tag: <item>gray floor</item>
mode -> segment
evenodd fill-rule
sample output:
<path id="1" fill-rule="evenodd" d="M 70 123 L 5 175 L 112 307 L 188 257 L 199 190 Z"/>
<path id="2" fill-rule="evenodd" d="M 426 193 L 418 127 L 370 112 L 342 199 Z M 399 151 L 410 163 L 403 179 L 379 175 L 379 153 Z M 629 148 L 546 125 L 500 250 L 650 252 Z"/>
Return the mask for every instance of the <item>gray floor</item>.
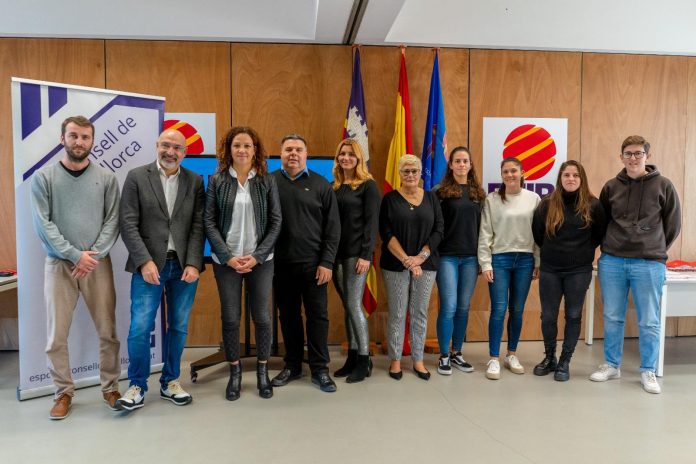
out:
<path id="1" fill-rule="evenodd" d="M 464 356 L 475 365 L 476 372 L 445 377 L 436 374 L 434 355 L 427 355 L 426 362 L 434 376 L 426 383 L 407 370 L 399 383 L 387 377 L 388 358 L 376 355 L 373 377 L 353 386 L 340 381 L 338 393 L 323 394 L 305 378 L 275 390 L 275 397 L 267 401 L 256 396 L 253 360 L 246 360 L 241 399 L 231 404 L 222 397 L 228 374 L 224 365 L 201 372 L 197 385 L 188 381 L 188 363 L 213 351 L 209 349 L 186 349 L 182 382 L 195 398 L 193 405 L 180 408 L 157 397 L 157 375 L 150 379 L 151 389 L 144 408 L 132 413 L 111 412 L 102 402 L 98 387 L 78 390 L 71 415 L 65 421 L 51 421 L 46 418 L 52 402 L 49 397 L 17 402 L 15 395 L 18 373 L 18 352 L 0 352 L 0 463 L 124 462 L 301 463 L 555 463 L 560 462 L 631 463 L 696 462 L 696 442 L 696 338 L 667 339 L 663 395 L 649 395 L 639 387 L 637 340 L 627 340 L 622 379 L 597 385 L 586 378 L 602 359 L 602 341 L 588 347 L 581 342 L 571 365 L 571 381 L 563 383 L 531 375 L 532 366 L 541 359 L 542 344 L 535 342 L 521 343 L 518 354 L 528 373 L 519 377 L 503 369 L 500 381 L 489 381 L 484 377 L 487 343 L 467 344 Z M 333 353 L 332 371 L 343 363 L 340 354 Z M 273 373 L 282 366 L 280 359 L 271 362 Z"/>

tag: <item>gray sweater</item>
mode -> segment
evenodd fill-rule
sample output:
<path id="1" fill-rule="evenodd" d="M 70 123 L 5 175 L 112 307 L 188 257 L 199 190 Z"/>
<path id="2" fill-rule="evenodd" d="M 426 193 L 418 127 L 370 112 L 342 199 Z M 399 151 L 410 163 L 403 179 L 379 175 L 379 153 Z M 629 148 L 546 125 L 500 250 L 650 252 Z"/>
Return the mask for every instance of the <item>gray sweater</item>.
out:
<path id="1" fill-rule="evenodd" d="M 82 251 L 91 250 L 100 253 L 93 258 L 101 259 L 108 255 L 118 236 L 118 220 L 119 190 L 116 178 L 113 174 L 90 163 L 84 173 L 78 177 L 71 176 L 58 162 L 36 172 L 32 178 L 31 187 L 31 199 L 33 223 L 36 231 L 48 256 L 69 261 L 75 264 L 79 261 Z"/>

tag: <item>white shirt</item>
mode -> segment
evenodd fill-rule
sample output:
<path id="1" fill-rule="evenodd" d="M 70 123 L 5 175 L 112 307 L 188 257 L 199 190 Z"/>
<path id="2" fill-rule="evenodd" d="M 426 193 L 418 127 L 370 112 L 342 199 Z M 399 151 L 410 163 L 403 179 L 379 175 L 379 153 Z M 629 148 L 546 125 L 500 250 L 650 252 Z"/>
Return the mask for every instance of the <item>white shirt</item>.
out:
<path id="1" fill-rule="evenodd" d="M 237 180 L 238 185 L 236 193 L 230 227 L 226 237 L 226 243 L 229 253 L 234 257 L 250 255 L 255 251 L 258 239 L 255 220 L 253 203 L 249 180 L 256 176 L 256 172 L 253 168 L 249 173 L 244 186 Z M 238 175 L 234 168 L 230 167 L 229 172 L 233 179 L 238 179 Z M 213 260 L 220 265 L 219 259 L 213 254 Z M 266 260 L 267 262 L 273 258 L 272 252 Z"/>
<path id="2" fill-rule="evenodd" d="M 171 219 L 172 212 L 175 204 L 178 191 L 180 168 L 174 174 L 167 176 L 164 170 L 161 166 L 158 159 L 157 161 L 157 166 L 165 197 L 168 213 Z M 168 241 L 168 251 L 172 250 L 176 251 L 173 238 L 170 231 Z"/>

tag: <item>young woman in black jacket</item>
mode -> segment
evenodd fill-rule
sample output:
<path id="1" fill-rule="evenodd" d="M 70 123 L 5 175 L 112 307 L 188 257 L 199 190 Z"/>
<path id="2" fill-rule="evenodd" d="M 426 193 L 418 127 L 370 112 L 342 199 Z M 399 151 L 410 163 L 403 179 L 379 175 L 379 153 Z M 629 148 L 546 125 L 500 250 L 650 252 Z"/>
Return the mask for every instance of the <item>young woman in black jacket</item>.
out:
<path id="1" fill-rule="evenodd" d="M 589 286 L 596 247 L 600 244 L 606 230 L 606 220 L 604 211 L 598 199 L 590 192 L 585 171 L 581 164 L 573 159 L 561 164 L 554 192 L 543 199 L 534 214 L 532 226 L 535 241 L 540 248 L 541 258 L 539 289 L 541 306 L 542 331 L 544 339 L 545 357 L 534 369 L 534 374 L 540 376 L 555 372 L 554 379 L 558 381 L 569 380 L 569 363 L 575 348 L 581 328 L 581 315 L 586 292 Z M 564 340 L 560 359 L 556 361 L 557 322 L 561 297 L 565 298 L 565 323 Z"/>

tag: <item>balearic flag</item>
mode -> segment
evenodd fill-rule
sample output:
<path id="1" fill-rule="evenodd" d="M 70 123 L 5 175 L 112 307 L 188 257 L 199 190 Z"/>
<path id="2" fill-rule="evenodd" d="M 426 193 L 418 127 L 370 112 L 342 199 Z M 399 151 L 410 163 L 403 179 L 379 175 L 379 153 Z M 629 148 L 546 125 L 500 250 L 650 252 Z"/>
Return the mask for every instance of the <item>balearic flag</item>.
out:
<path id="1" fill-rule="evenodd" d="M 423 188 L 428 191 L 438 184 L 442 179 L 446 170 L 447 162 L 447 144 L 444 107 L 439 72 L 439 54 L 436 48 L 430 88 L 428 111 L 424 136 L 424 142 L 422 154 L 422 160 L 423 168 L 422 172 L 423 182 Z"/>
<path id="2" fill-rule="evenodd" d="M 343 137 L 357 140 L 361 147 L 364 154 L 368 170 L 370 169 L 370 163 L 368 141 L 368 131 L 361 74 L 360 47 L 355 47 L 354 50 L 351 93 L 344 127 Z M 362 301 L 363 310 L 368 318 L 377 308 L 377 278 L 375 269 L 374 256 L 372 265 L 369 270 L 365 284 Z"/>
<path id="3" fill-rule="evenodd" d="M 395 124 L 394 133 L 390 145 L 385 176 L 384 191 L 385 194 L 400 187 L 400 179 L 398 171 L 398 163 L 400 158 L 405 154 L 413 154 L 410 114 L 410 105 L 405 58 L 405 49 L 401 48 L 401 55 L 398 92 L 397 96 Z"/>

